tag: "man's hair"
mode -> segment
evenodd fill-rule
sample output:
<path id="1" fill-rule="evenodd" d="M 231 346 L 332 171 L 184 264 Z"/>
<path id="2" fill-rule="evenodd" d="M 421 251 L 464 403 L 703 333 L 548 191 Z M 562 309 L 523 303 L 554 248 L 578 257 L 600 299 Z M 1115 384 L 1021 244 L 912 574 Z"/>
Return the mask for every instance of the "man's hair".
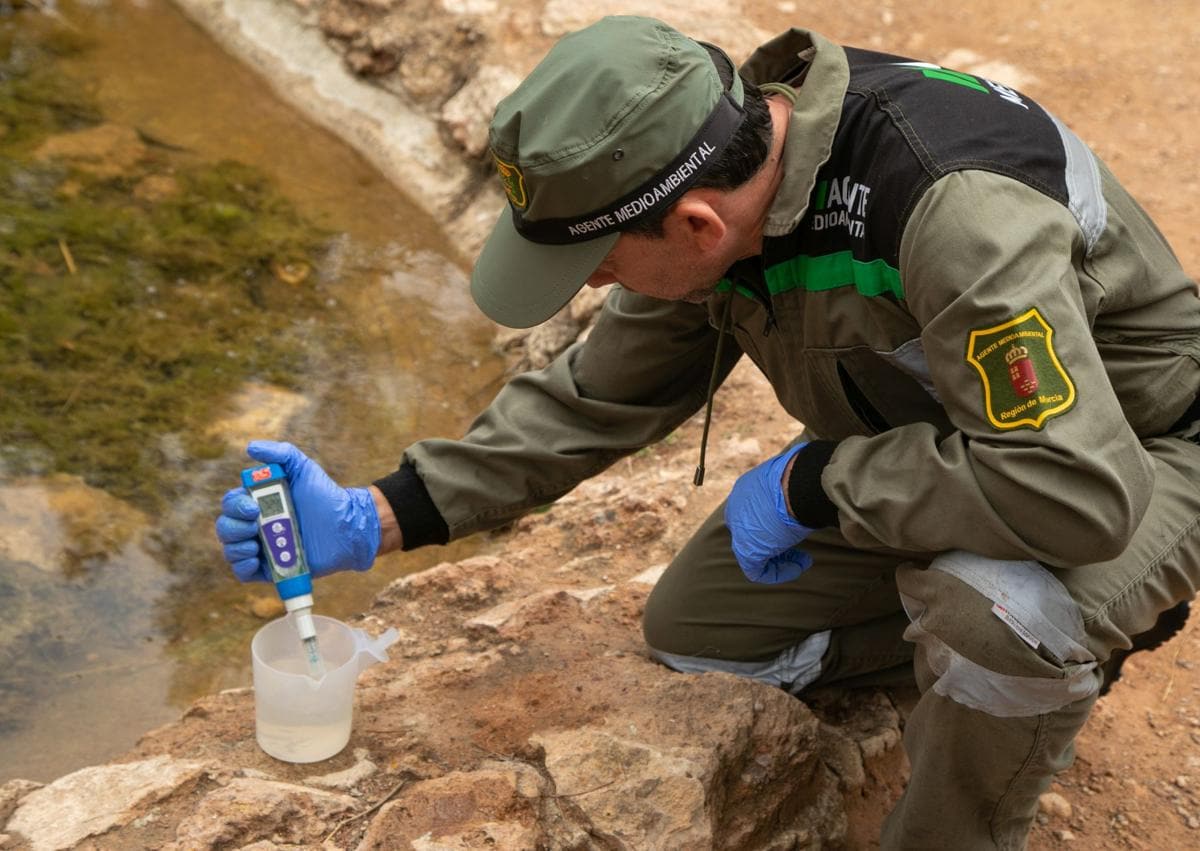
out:
<path id="1" fill-rule="evenodd" d="M 706 167 L 691 188 L 695 189 L 706 188 L 728 191 L 743 185 L 761 169 L 770 150 L 773 134 L 770 112 L 765 99 L 758 87 L 742 78 L 744 118 L 727 145 L 718 158 Z M 620 230 L 624 232 L 652 238 L 664 237 L 664 221 L 673 206 L 635 221 Z M 731 73 L 737 73 L 722 59 L 714 62 L 722 82 L 727 88 L 732 82 Z"/>

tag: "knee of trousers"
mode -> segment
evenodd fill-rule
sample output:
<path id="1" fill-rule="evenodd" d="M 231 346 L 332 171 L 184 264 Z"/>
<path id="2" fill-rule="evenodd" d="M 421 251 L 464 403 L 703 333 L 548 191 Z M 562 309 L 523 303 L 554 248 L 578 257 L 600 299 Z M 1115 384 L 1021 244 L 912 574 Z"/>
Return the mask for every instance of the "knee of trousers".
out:
<path id="1" fill-rule="evenodd" d="M 829 648 L 831 632 L 822 630 L 769 658 L 757 661 L 742 661 L 702 656 L 693 656 L 671 653 L 648 646 L 650 655 L 666 666 L 682 673 L 724 672 L 751 679 L 797 694 L 818 679 L 822 672 L 822 660 Z"/>
<path id="2" fill-rule="evenodd" d="M 1050 713 L 1098 693 L 1100 674 L 1095 656 L 1086 648 L 1084 626 L 1079 607 L 1062 584 L 1039 562 L 998 560 L 959 550 L 940 554 L 926 567 L 903 566 L 897 570 L 897 584 L 910 624 L 903 635 L 917 645 L 917 664 L 928 669 L 921 673 L 935 692 L 958 703 L 996 717 L 1023 717 Z"/>

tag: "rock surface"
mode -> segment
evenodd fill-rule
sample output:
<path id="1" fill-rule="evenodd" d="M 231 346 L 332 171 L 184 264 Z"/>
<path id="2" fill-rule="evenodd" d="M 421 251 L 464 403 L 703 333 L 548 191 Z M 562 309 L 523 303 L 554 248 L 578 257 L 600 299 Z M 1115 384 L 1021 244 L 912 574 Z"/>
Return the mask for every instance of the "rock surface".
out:
<path id="1" fill-rule="evenodd" d="M 5 829 L 25 837 L 34 851 L 53 851 L 74 847 L 82 839 L 122 827 L 133 821 L 139 810 L 175 793 L 197 779 L 206 770 L 203 763 L 158 756 L 137 762 L 84 768 L 22 796 Z"/>
<path id="2" fill-rule="evenodd" d="M 754 371 L 739 367 L 717 399 L 706 486 L 696 491 L 690 485 L 701 421 L 693 417 L 668 444 L 645 451 L 495 537 L 492 552 L 401 578 L 386 588 L 356 625 L 374 634 L 393 626 L 401 632 L 388 660 L 359 675 L 352 740 L 339 755 L 316 765 L 288 765 L 265 755 L 255 743 L 253 691 L 243 688 L 201 699 L 178 721 L 151 732 L 121 762 L 79 771 L 43 788 L 11 783 L 0 789 L 0 803 L 13 810 L 3 829 L 10 849 L 129 848 L 209 849 L 254 847 L 587 849 L 816 848 L 848 842 L 856 828 L 869 833 L 900 786 L 899 713 L 888 695 L 873 692 L 812 707 L 778 690 L 726 674 L 678 675 L 649 658 L 640 635 L 640 616 L 654 579 L 702 515 L 717 503 L 739 471 L 786 439 L 791 426 L 781 414 L 766 414 L 748 435 L 726 402 L 728 393 L 767 400 L 770 390 Z"/>
<path id="3" fill-rule="evenodd" d="M 176 722 L 152 732 L 118 763 L 77 772 L 45 787 L 17 780 L 0 787 L 0 848 L 180 848 L 762 848 L 872 847 L 882 817 L 905 783 L 905 764 L 898 742 L 907 701 L 885 692 L 813 694 L 803 704 L 777 691 L 725 676 L 671 674 L 647 658 L 637 627 L 646 594 L 658 573 L 739 472 L 781 446 L 797 426 L 780 415 L 760 377 L 740 367 L 717 396 L 708 484 L 690 488 L 699 421 L 501 533 L 485 555 L 393 583 L 356 625 L 372 631 L 401 630 L 391 658 L 360 677 L 352 742 L 342 753 L 320 765 L 292 766 L 267 757 L 255 745 L 253 692 L 239 689 L 199 700 Z M 342 135 L 443 221 L 470 258 L 502 204 L 480 148 L 480 130 L 502 87 L 529 69 L 559 33 L 607 11 L 654 13 L 730 48 L 736 60 L 763 32 L 799 21 L 847 42 L 957 65 L 1024 88 L 1060 113 L 1128 182 L 1193 268 L 1200 240 L 1191 224 L 1197 184 L 1191 171 L 1167 166 L 1198 159 L 1195 100 L 1169 81 L 1189 78 L 1198 19 L 1179 2 L 1150 17 L 1135 4 L 1099 0 L 1089 16 L 1065 16 L 1035 0 L 973 5 L 960 28 L 939 7 L 904 2 L 797 9 L 796 4 L 661 2 L 592 5 L 506 0 L 177 0 L 197 21 L 276 83 L 285 96 Z M 1083 732 L 1078 764 L 1056 782 L 1030 843 L 1039 850 L 1081 838 L 1089 847 L 1189 848 L 1200 826 L 1195 777 L 1199 764 L 1193 664 L 1200 633 L 1193 627 L 1163 657 L 1139 656 Z M 563 323 L 515 346 L 514 368 L 539 363 L 587 327 L 572 308 Z M 1129 43 L 1156 45 L 1150 64 Z M 1092 92 L 1120 89 L 1120 96 L 1093 99 Z M 1160 759 L 1144 747 L 1161 739 Z"/>

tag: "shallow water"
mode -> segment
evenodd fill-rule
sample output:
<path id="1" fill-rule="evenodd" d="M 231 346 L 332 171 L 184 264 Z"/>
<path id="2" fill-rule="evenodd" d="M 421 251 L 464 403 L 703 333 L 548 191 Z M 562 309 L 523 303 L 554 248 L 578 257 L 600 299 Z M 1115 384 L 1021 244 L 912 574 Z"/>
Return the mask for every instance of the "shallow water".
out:
<path id="1" fill-rule="evenodd" d="M 420 436 L 457 435 L 497 389 L 503 365 L 489 349 L 492 328 L 469 303 L 465 277 L 436 226 L 354 152 L 298 115 L 165 1 L 58 4 L 61 14 L 91 45 L 58 61 L 59 70 L 94 95 L 106 123 L 132 128 L 177 169 L 234 159 L 262 175 L 326 236 L 308 274 L 289 284 L 287 269 L 265 278 L 264 310 L 299 310 L 286 318 L 284 342 L 298 351 L 285 389 L 265 365 L 238 394 L 199 394 L 188 431 L 139 421 L 140 463 L 149 460 L 153 476 L 118 486 L 83 462 L 60 461 L 0 434 L 0 725 L 0 782 L 18 776 L 41 781 L 114 757 L 204 693 L 250 684 L 249 641 L 266 617 L 274 617 L 272 589 L 236 583 L 223 563 L 211 528 L 220 497 L 249 462 L 237 447 L 254 437 L 288 439 L 308 449 L 339 482 L 362 484 L 394 468 L 405 445 Z M 404 573 L 471 553 L 478 545 L 470 542 L 383 559 L 370 573 L 329 577 L 316 585 L 316 612 L 343 619 L 366 608 L 379 588 Z M 23 39 L 49 38 L 64 25 L 25 8 L 0 19 Z M 67 239 L 50 258 L 86 275 L 89 256 L 71 259 Z M 166 335 L 205 334 L 203 313 L 197 310 L 193 327 L 185 314 Z M 61 404 L 63 423 L 84 413 L 85 386 Z M 45 205 L 71 203 L 68 193 L 49 191 Z M 0 383 L 0 401 L 21 391 Z M 19 235 L 22 222 L 0 222 Z"/>

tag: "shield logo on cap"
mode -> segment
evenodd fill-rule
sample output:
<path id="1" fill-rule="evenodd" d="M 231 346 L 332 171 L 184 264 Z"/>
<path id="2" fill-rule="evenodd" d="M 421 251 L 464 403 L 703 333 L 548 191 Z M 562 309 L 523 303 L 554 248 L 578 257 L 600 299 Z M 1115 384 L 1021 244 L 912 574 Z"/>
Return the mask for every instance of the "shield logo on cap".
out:
<path id="1" fill-rule="evenodd" d="M 519 209 L 524 209 L 528 202 L 523 175 L 516 165 L 505 162 L 493 154 L 494 160 L 506 194 L 510 202 Z"/>

